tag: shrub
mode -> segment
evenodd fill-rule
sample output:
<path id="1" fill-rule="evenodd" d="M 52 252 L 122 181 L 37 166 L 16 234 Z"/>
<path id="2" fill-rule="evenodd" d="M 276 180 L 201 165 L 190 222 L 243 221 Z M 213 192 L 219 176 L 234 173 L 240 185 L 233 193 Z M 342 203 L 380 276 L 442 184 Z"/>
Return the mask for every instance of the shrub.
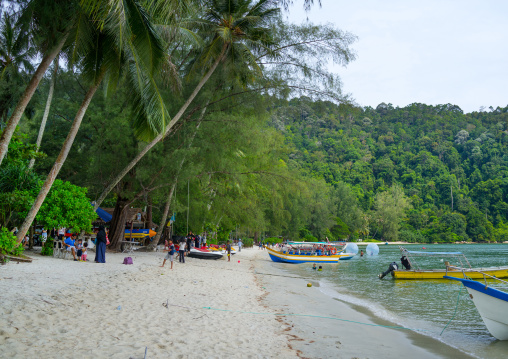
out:
<path id="1" fill-rule="evenodd" d="M 22 245 L 17 243 L 16 236 L 12 233 L 5 227 L 2 227 L 0 231 L 0 252 L 4 254 L 10 254 L 18 256 L 22 253 L 24 249 Z"/>
<path id="2" fill-rule="evenodd" d="M 274 237 L 267 237 L 269 238 L 265 238 L 264 242 L 267 243 L 282 243 L 283 239 L 284 238 Z"/>
<path id="3" fill-rule="evenodd" d="M 245 247 L 252 247 L 253 245 L 253 239 L 251 238 L 244 238 L 246 239 L 242 239 L 243 245 Z"/>
<path id="4" fill-rule="evenodd" d="M 42 255 L 47 256 L 52 256 L 53 254 L 53 238 L 49 237 L 48 237 L 43 246 L 41 252 Z"/>
<path id="5" fill-rule="evenodd" d="M 310 234 L 308 234 L 303 238 L 305 242 L 318 242 L 318 239 L 312 235 Z"/>

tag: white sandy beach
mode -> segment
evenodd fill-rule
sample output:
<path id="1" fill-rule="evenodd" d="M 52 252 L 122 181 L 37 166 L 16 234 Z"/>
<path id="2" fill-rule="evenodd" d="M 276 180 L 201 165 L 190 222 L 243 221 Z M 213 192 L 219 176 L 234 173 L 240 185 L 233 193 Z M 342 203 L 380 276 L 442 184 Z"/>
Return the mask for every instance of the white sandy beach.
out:
<path id="1" fill-rule="evenodd" d="M 173 271 L 168 267 L 159 268 L 163 258 L 163 253 L 134 253 L 134 265 L 121 265 L 125 255 L 107 253 L 105 265 L 91 262 L 78 262 L 35 255 L 32 263 L 10 263 L 0 268 L 0 358 L 143 358 L 147 347 L 147 358 L 221 358 L 230 357 L 245 358 L 294 357 L 295 353 L 288 348 L 285 327 L 271 316 L 257 316 L 201 309 L 205 307 L 234 310 L 267 311 L 259 301 L 264 292 L 256 285 L 250 258 L 257 253 L 253 250 L 244 250 L 229 263 L 225 260 L 209 261 L 189 258 L 186 264 L 175 263 Z M 170 304 L 168 308 L 162 305 L 166 302 Z M 89 255 L 93 261 L 94 254 Z"/>
<path id="2" fill-rule="evenodd" d="M 0 358 L 143 358 L 148 347 L 146 358 L 391 358 L 404 356 L 413 358 L 454 357 L 459 352 L 446 347 L 436 347 L 436 342 L 391 329 L 353 325 L 313 318 L 276 317 L 274 313 L 302 313 L 326 315 L 341 313 L 341 317 L 372 323 L 367 314 L 361 313 L 347 305 L 330 299 L 328 303 L 315 287 L 307 288 L 304 278 L 291 279 L 262 274 L 276 272 L 271 266 L 266 252 L 255 249 L 246 249 L 233 256 L 229 264 L 226 260 L 208 261 L 190 258 L 185 265 L 175 262 L 174 269 L 160 268 L 164 253 L 134 253 L 134 265 L 121 265 L 125 255 L 107 253 L 106 264 L 66 260 L 32 254 L 33 263 L 10 263 L 0 268 Z M 203 308 L 208 307 L 229 311 L 212 310 Z M 243 311 L 268 314 L 239 313 Z M 327 306 L 335 308 L 327 312 Z M 88 253 L 93 261 L 94 254 Z"/>

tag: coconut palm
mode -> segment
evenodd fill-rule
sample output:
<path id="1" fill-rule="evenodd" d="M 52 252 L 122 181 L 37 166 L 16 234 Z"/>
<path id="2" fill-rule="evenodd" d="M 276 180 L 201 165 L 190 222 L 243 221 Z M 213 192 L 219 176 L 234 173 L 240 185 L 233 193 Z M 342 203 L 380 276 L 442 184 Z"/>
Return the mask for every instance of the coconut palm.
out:
<path id="1" fill-rule="evenodd" d="M 63 146 L 36 199 L 18 232 L 18 242 L 20 242 L 32 223 L 68 155 L 87 109 L 101 82 L 106 79 L 108 83 L 108 89 L 114 88 L 114 82 L 119 79 L 124 69 L 129 68 L 125 75 L 135 77 L 130 83 L 137 83 L 139 87 L 135 88 L 134 97 L 142 99 L 138 101 L 138 112 L 144 114 L 143 118 L 155 122 L 150 124 L 151 128 L 163 127 L 167 116 L 166 110 L 163 103 L 156 98 L 160 97 L 152 75 L 164 59 L 163 45 L 150 22 L 150 18 L 148 14 L 137 0 L 123 0 L 127 8 L 125 12 L 126 16 L 121 21 L 123 34 L 114 33 L 108 25 L 97 27 L 94 21 L 85 14 L 80 15 L 72 34 L 75 40 L 73 46 L 68 49 L 67 56 L 73 64 L 79 66 L 84 77 L 90 82 L 90 86 L 76 115 Z M 134 40 L 139 42 L 134 45 L 132 39 L 140 32 L 149 46 L 144 46 L 139 38 Z M 125 40 L 124 35 L 128 35 L 129 41 Z"/>
<path id="2" fill-rule="evenodd" d="M 202 5 L 203 11 L 200 17 L 186 20 L 187 27 L 196 29 L 207 44 L 196 55 L 191 68 L 193 74 L 200 74 L 202 69 L 206 71 L 188 98 L 166 127 L 164 132 L 159 134 L 141 150 L 138 154 L 108 185 L 96 201 L 95 209 L 97 209 L 109 193 L 120 181 L 141 159 L 147 153 L 169 133 L 171 129 L 181 118 L 201 89 L 210 78 L 220 63 L 232 71 L 238 66 L 246 66 L 259 74 L 261 70 L 255 61 L 257 53 L 269 51 L 273 45 L 270 23 L 279 12 L 275 0 L 205 0 Z M 151 130 L 139 122 L 135 124 L 138 135 L 148 136 Z"/>
<path id="3" fill-rule="evenodd" d="M 135 61 L 134 70 L 137 74 L 148 70 L 148 80 L 152 80 L 153 76 L 159 68 L 164 49 L 160 44 L 154 31 L 147 23 L 147 11 L 157 11 L 161 14 L 172 15 L 176 11 L 184 7 L 189 0 L 114 0 L 107 1 L 97 0 L 31 0 L 23 7 L 19 26 L 29 28 L 33 43 L 42 55 L 42 60 L 31 79 L 7 123 L 6 127 L 0 138 L 0 165 L 7 152 L 9 143 L 25 109 L 43 76 L 58 53 L 63 49 L 66 42 L 76 44 L 75 34 L 82 32 L 82 28 L 87 28 L 86 22 L 91 21 L 96 28 L 109 33 L 117 46 L 129 48 Z M 155 116 L 152 122 L 160 120 L 163 113 L 161 103 L 157 98 L 145 96 L 145 100 L 150 101 L 159 108 L 159 116 Z M 151 87 L 153 92 L 155 84 L 140 84 L 147 78 L 139 78 L 140 88 Z M 112 89 L 114 89 L 115 79 L 108 76 L 108 83 L 113 84 Z M 77 53 L 70 53 L 72 58 Z M 144 108 L 150 104 L 146 101 Z M 165 127 L 160 122 L 159 127 Z"/>
<path id="4" fill-rule="evenodd" d="M 0 164 L 1 164 L 7 152 L 9 143 L 20 120 L 27 106 L 45 73 L 57 55 L 63 47 L 68 37 L 72 22 L 75 16 L 76 5 L 74 1 L 64 0 L 33 0 L 28 2 L 22 8 L 20 12 L 21 14 L 16 24 L 16 28 L 22 33 L 26 33 L 29 35 L 30 47 L 35 48 L 42 54 L 42 59 L 17 103 L 12 113 L 0 138 Z"/>
<path id="5" fill-rule="evenodd" d="M 27 34 L 15 27 L 12 15 L 8 14 L 4 14 L 1 24 L 0 37 L 0 80 L 4 79 L 4 77 L 9 69 L 13 69 L 13 72 L 17 72 L 21 69 L 28 73 L 34 70 L 30 60 L 34 53 L 33 49 L 29 45 Z"/>

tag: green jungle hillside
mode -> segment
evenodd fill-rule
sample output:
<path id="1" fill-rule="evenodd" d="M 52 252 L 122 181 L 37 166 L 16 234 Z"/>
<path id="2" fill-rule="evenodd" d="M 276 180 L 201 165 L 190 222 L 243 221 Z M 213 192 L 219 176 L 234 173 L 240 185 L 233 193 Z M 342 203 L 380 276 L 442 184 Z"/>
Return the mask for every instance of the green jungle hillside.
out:
<path id="1" fill-rule="evenodd" d="M 283 132 L 287 143 L 293 149 L 288 159 L 290 166 L 301 169 L 307 176 L 323 179 L 333 187 L 348 185 L 354 193 L 360 210 L 350 218 L 339 218 L 338 224 L 342 232 L 352 237 L 373 237 L 377 239 L 431 242 L 483 241 L 503 241 L 508 239 L 508 107 L 466 114 L 456 105 L 431 106 L 417 103 L 401 108 L 382 103 L 375 108 L 343 108 L 332 103 L 301 98 L 279 104 L 273 112 L 271 125 Z M 400 216 L 400 227 L 394 224 Z"/>

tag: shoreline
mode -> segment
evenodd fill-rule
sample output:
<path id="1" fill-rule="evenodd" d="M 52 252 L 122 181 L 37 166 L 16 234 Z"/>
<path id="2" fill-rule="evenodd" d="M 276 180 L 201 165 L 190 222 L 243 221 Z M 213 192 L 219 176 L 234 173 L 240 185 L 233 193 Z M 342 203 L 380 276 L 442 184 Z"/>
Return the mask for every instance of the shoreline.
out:
<path id="1" fill-rule="evenodd" d="M 466 353 L 429 336 L 409 330 L 393 329 L 384 327 L 401 327 L 395 323 L 376 317 L 368 308 L 346 302 L 323 293 L 319 285 L 315 280 L 302 278 L 295 278 L 281 268 L 274 265 L 267 257 L 264 262 L 260 256 L 259 265 L 261 271 L 274 273 L 280 277 L 259 275 L 260 281 L 267 289 L 269 293 L 265 298 L 267 306 L 279 308 L 282 313 L 295 315 L 282 316 L 290 329 L 288 333 L 294 335 L 294 341 L 292 347 L 301 353 L 301 357 L 310 358 L 378 358 L 409 357 L 414 359 L 434 357 L 447 358 L 475 358 L 470 354 Z M 305 285 L 310 282 L 314 285 L 309 288 Z"/>

